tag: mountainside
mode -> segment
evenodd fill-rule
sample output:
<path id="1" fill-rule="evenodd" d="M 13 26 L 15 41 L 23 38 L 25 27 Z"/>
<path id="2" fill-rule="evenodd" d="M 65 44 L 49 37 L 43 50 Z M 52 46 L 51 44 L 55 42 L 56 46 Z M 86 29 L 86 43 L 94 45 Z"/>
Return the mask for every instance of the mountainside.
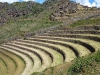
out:
<path id="1" fill-rule="evenodd" d="M 58 2 L 60 0 L 56 1 L 58 0 L 48 0 L 46 1 L 42 4 L 37 3 L 32 1 L 24 2 L 15 2 L 11 4 L 5 3 L 1 3 L 0 1 L 0 22 L 1 26 L 2 24 L 13 20 L 17 20 L 21 18 L 20 17 L 26 18 L 32 16 L 37 15 L 43 11 L 44 10 L 48 8 L 52 5 Z"/>
<path id="2" fill-rule="evenodd" d="M 78 3 L 73 2 L 68 0 L 47 0 L 42 4 L 30 1 L 28 2 L 16 2 L 11 4 L 5 3 L 0 3 L 0 69 L 0 75 L 100 75 L 100 8 L 83 6 Z"/>
<path id="3" fill-rule="evenodd" d="M 44 9 L 41 4 L 34 2 L 28 1 L 30 2 L 25 2 L 19 3 L 21 2 L 16 2 L 12 4 L 4 3 L 0 3 L 0 22 L 1 24 L 7 22 L 8 22 L 12 20 L 18 20 L 20 16 L 21 17 L 26 17 L 31 15 L 38 14 L 42 11 L 44 10 Z"/>
<path id="4" fill-rule="evenodd" d="M 42 4 L 41 4 L 34 2 L 30 1 L 26 2 L 16 2 L 11 4 L 5 3 L 0 3 L 0 25 L 4 25 L 2 24 L 12 21 L 17 21 L 21 19 L 25 19 L 29 18 L 33 16 L 33 18 L 37 19 L 42 18 L 42 19 L 46 17 L 46 20 L 47 18 L 51 20 L 51 21 L 58 20 L 69 20 L 69 19 L 73 21 L 75 20 L 75 21 L 83 19 L 91 18 L 100 16 L 99 14 L 100 8 L 98 8 L 94 7 L 90 8 L 86 6 L 83 6 L 78 3 L 73 2 L 68 0 L 47 0 Z M 49 14 L 46 16 L 47 15 L 43 15 L 47 13 L 48 12 Z"/>

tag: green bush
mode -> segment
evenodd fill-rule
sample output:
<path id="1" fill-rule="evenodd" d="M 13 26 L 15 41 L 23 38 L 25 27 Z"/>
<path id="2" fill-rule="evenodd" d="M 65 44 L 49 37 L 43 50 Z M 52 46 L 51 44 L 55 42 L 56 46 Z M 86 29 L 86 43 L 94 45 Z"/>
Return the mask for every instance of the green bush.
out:
<path id="1" fill-rule="evenodd" d="M 74 64 L 68 69 L 67 74 L 68 75 L 77 75 L 91 70 L 91 66 L 94 70 L 96 65 L 99 61 L 100 64 L 100 51 L 97 52 L 97 53 L 86 58 L 87 57 L 78 58 L 76 59 Z M 91 73 L 90 72 L 90 74 L 91 74 Z"/>
<path id="2" fill-rule="evenodd" d="M 100 51 L 96 53 L 98 54 L 95 55 L 95 60 L 96 62 L 100 62 Z"/>

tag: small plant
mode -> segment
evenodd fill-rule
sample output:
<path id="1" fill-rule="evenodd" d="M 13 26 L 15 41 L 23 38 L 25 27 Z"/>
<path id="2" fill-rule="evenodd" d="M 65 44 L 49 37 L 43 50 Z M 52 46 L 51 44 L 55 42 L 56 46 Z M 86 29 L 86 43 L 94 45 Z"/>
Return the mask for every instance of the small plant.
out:
<path id="1" fill-rule="evenodd" d="M 62 71 L 59 72 L 55 74 L 51 74 L 54 75 L 64 75 Z"/>
<path id="2" fill-rule="evenodd" d="M 27 38 L 25 37 L 22 39 L 27 40 Z"/>
<path id="3" fill-rule="evenodd" d="M 44 72 L 41 72 L 37 75 L 45 75 Z"/>

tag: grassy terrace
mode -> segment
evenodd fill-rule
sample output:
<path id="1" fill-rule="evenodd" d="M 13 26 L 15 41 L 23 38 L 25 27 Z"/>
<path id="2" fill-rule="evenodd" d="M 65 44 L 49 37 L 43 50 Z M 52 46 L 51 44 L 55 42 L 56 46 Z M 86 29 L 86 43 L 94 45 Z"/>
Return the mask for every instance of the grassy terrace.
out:
<path id="1" fill-rule="evenodd" d="M 48 35 L 53 34 L 51 35 L 56 34 L 57 35 L 62 34 L 62 33 L 67 35 L 68 34 L 90 34 L 88 35 L 93 34 L 100 34 L 100 31 L 94 30 L 59 30 L 55 31 L 47 32 L 47 33 L 43 35 Z"/>
<path id="2" fill-rule="evenodd" d="M 3 49 L 0 49 L 0 65 L 2 65 L 1 67 L 5 69 L 6 70 L 1 70 L 0 73 L 4 75 L 33 75 L 38 74 L 37 72 L 44 75 L 64 75 L 68 74 L 69 75 L 73 75 L 75 72 L 75 75 L 77 75 L 77 73 L 82 73 L 82 75 L 85 68 L 87 68 L 83 64 L 90 62 L 92 65 L 93 67 L 92 61 L 91 63 L 92 59 L 89 57 L 88 59 L 88 55 L 91 55 L 93 52 L 94 56 L 96 52 L 99 53 L 98 50 L 99 50 L 100 42 L 100 35 L 99 37 L 100 31 L 99 32 L 100 27 L 99 25 L 97 26 L 84 26 L 78 27 L 71 29 L 67 30 L 66 27 L 63 31 L 63 29 L 59 29 L 52 31 L 45 32 L 44 34 L 36 35 L 32 37 L 28 38 L 20 39 L 3 44 L 0 47 Z M 24 37 L 24 33 L 28 33 L 31 29 L 27 30 L 28 23 L 25 30 L 24 31 L 24 27 L 21 28 L 20 24 L 19 23 L 19 27 L 16 28 L 21 30 L 20 32 L 18 32 L 21 37 Z M 82 64 L 81 65 L 83 67 L 81 70 L 80 64 L 80 63 L 71 64 L 75 62 L 76 59 L 76 63 L 77 62 L 81 61 Z M 33 21 L 29 21 L 30 24 L 29 29 L 32 23 L 33 24 Z M 95 57 L 98 58 L 96 55 L 93 59 L 94 61 Z M 11 65 L 12 67 L 12 69 L 8 69 L 10 68 Z M 96 61 L 93 63 L 97 63 L 98 62 Z M 86 58 L 86 62 L 85 63 L 85 58 Z M 34 31 L 34 29 L 32 29 L 32 31 Z M 69 69 L 68 71 L 68 67 L 70 67 Z M 87 70 L 86 72 L 86 73 L 88 74 Z M 31 27 L 33 28 L 35 26 Z M 25 22 L 27 23 L 26 20 Z M 85 57 L 82 56 L 87 56 Z M 79 57 L 80 57 L 80 58 L 76 58 Z M 70 62 L 72 63 L 67 63 Z M 12 36 L 11 34 L 10 36 Z M 97 65 L 99 64 L 95 64 Z M 8 63 L 9 62 L 11 63 Z M 52 68 L 49 68 L 50 67 Z"/>
<path id="3" fill-rule="evenodd" d="M 20 75 L 23 71 L 25 67 L 25 63 L 22 58 L 21 60 L 21 57 L 19 57 L 16 55 L 10 52 L 6 51 L 2 49 L 0 49 L 0 52 L 5 54 L 11 58 L 13 59 L 11 60 L 14 60 L 16 64 L 16 72 L 15 70 L 14 75 Z M 3 73 L 2 75 L 4 75 Z"/>
<path id="4" fill-rule="evenodd" d="M 91 55 L 85 57 L 77 58 L 72 62 L 68 63 L 64 63 L 64 64 L 53 67 L 46 70 L 42 72 L 38 73 L 34 73 L 31 75 L 79 75 L 80 74 L 85 75 L 89 74 L 90 75 L 96 75 L 94 74 L 99 75 L 100 73 L 100 69 L 99 71 L 100 65 L 100 58 L 99 60 L 100 56 L 100 51 L 99 51 L 95 53 L 94 53 Z"/>
<path id="5" fill-rule="evenodd" d="M 79 5 L 73 2 L 67 2 L 70 0 L 46 0 L 46 2 L 42 4 L 35 3 L 35 2 L 28 1 L 30 2 L 20 2 L 22 3 L 17 2 L 10 4 L 4 3 L 0 3 L 0 75 L 100 75 L 100 9 L 95 7 L 93 8 L 83 7 L 83 9 L 75 5 Z"/>
<path id="6" fill-rule="evenodd" d="M 2 60 L 4 59 L 0 58 L 0 74 L 2 75 L 6 75 L 7 73 L 7 68 L 6 63 Z"/>
<path id="7" fill-rule="evenodd" d="M 31 69 L 33 64 L 31 59 L 29 57 L 28 58 L 26 53 L 25 56 L 22 52 L 18 52 L 14 49 L 4 46 L 1 46 L 1 48 L 2 48 L 13 53 L 14 53 L 19 56 L 23 58 L 21 59 L 24 59 L 25 63 L 25 68 L 21 75 L 24 75 L 29 73 L 30 69 Z"/>
<path id="8" fill-rule="evenodd" d="M 95 46 L 95 43 L 97 47 L 95 47 L 94 48 L 100 47 L 98 46 L 100 45 L 99 42 L 98 44 L 99 40 L 99 38 L 95 36 L 96 37 L 92 36 L 94 37 L 88 35 L 84 36 L 86 35 L 81 36 L 83 35 L 75 35 L 67 34 L 69 35 L 64 35 L 60 34 L 62 35 L 49 35 L 52 36 L 58 36 L 62 37 L 63 36 L 64 37 L 71 38 L 71 40 L 75 39 L 76 40 L 81 39 L 79 40 L 84 42 L 85 41 L 86 42 L 87 40 L 87 43 L 90 42 L 92 43 L 92 47 L 94 43 L 94 46 Z M 94 41 L 92 40 L 97 40 L 95 41 Z M 96 41 L 97 41 L 98 41 L 97 43 Z M 86 39 L 85 40 L 85 38 L 86 38 Z M 90 40 L 89 41 L 89 39 L 90 39 Z M 97 49 L 96 48 L 96 50 L 97 50 Z"/>
<path id="9" fill-rule="evenodd" d="M 50 66 L 51 62 L 51 58 L 49 57 L 50 56 L 45 53 L 41 51 L 33 49 L 34 48 L 30 48 L 22 45 L 12 44 L 8 43 L 10 44 L 5 45 L 8 47 L 21 51 L 28 55 L 28 58 L 29 56 L 31 61 L 32 59 L 32 58 L 29 53 L 33 51 L 34 51 L 39 54 L 43 61 L 42 63 L 42 67 L 40 69 L 39 67 L 40 71 L 43 71 L 45 68 Z M 34 70 L 32 68 L 29 70 Z M 36 67 L 35 69 L 37 69 Z M 26 50 L 26 51 L 25 52 L 25 50 Z M 33 56 L 34 56 L 34 55 L 33 54 Z M 34 62 L 34 61 L 33 60 L 33 62 Z M 32 67 L 32 66 L 31 65 L 31 67 Z M 33 65 L 33 67 L 34 67 L 34 66 Z M 38 71 L 39 71 L 39 70 L 38 69 Z"/>
<path id="10" fill-rule="evenodd" d="M 53 59 L 52 66 L 57 65 L 63 62 L 63 58 L 61 54 L 57 52 L 56 51 L 44 46 L 36 44 L 32 44 L 18 41 L 15 41 L 16 44 L 21 44 L 22 46 L 22 44 L 31 48 L 33 47 L 34 49 L 34 45 L 36 47 L 42 48 L 40 49 L 44 49 L 40 51 L 44 51 L 43 50 L 50 53 L 53 57 Z M 26 44 L 28 45 L 25 45 Z M 55 56 L 55 54 L 56 54 L 56 55 Z"/>
<path id="11" fill-rule="evenodd" d="M 50 46 L 50 48 L 54 48 L 54 52 L 55 51 L 57 50 L 63 57 L 63 61 L 69 62 L 70 61 L 72 60 L 70 59 L 74 59 L 76 57 L 73 51 L 69 48 L 59 44 L 54 45 L 56 44 L 53 44 L 39 41 L 35 41 L 29 40 L 29 42 L 32 41 L 31 43 L 33 44 L 37 44 L 35 43 L 42 45 L 44 45 L 49 48 Z M 56 58 L 55 58 L 57 60 L 61 60 Z M 55 55 L 55 54 L 56 53 L 52 54 Z M 71 55 L 69 55 L 70 52 Z M 57 65 L 57 63 L 54 64 Z M 69 53 L 68 54 L 68 52 L 69 52 Z M 58 55 L 57 54 L 57 56 L 58 56 Z M 68 60 L 68 58 L 69 58 L 69 59 Z"/>
<path id="12" fill-rule="evenodd" d="M 31 59 L 35 61 L 33 61 L 34 63 L 34 68 L 33 66 L 34 71 L 37 71 L 38 67 L 39 69 L 41 65 L 41 60 L 35 55 L 32 54 L 34 53 L 30 53 L 30 57 L 31 55 L 33 59 Z M 12 57 L 16 62 L 17 64 L 17 69 L 19 70 L 15 72 L 21 72 L 19 75 L 23 72 L 20 71 L 23 71 L 25 67 L 25 64 L 23 63 L 22 62 L 20 59 L 19 60 L 17 56 L 15 57 L 14 58 L 14 54 Z M 3 52 L 5 53 L 8 52 L 4 50 Z M 12 55 L 8 53 L 10 57 Z M 18 75 L 18 73 L 14 73 L 17 75 Z M 30 52 L 25 52 L 28 53 Z M 23 66 L 24 64 L 24 68 Z M 33 70 L 32 71 L 33 73 Z"/>
<path id="13" fill-rule="evenodd" d="M 22 39 L 16 40 L 6 44 L 3 44 L 2 47 L 3 48 L 14 53 L 15 53 L 23 58 L 26 64 L 26 67 L 22 67 L 25 68 L 22 74 L 22 75 L 26 74 L 30 75 L 34 72 L 40 72 L 44 70 L 47 71 L 45 73 L 49 72 L 48 71 L 48 69 L 46 70 L 45 69 L 51 66 L 52 67 L 61 64 L 65 62 L 69 62 L 73 60 L 77 57 L 87 56 L 91 54 L 91 53 L 96 51 L 97 52 L 99 48 L 100 45 L 99 40 L 100 40 L 99 31 L 97 30 L 95 30 L 95 33 L 97 32 L 97 34 L 91 34 L 92 33 L 92 29 L 90 32 L 89 30 L 87 34 L 84 33 L 85 30 L 76 31 L 74 32 L 73 30 L 72 34 L 73 33 L 72 35 L 69 30 L 68 33 L 69 33 L 68 35 L 65 31 L 65 34 L 61 34 L 64 32 L 62 31 L 58 31 L 59 33 L 56 32 L 56 34 L 48 33 L 50 34 L 44 34 L 40 36 L 36 36 L 29 38 L 27 38 L 23 40 Z M 17 68 L 14 75 L 17 75 Z M 52 72 L 54 72 L 54 69 L 50 70 Z M 7 54 L 6 51 L 4 52 L 1 50 L 2 52 Z M 74 33 L 78 33 L 77 32 L 81 34 L 76 34 Z M 68 69 L 68 73 L 69 75 L 69 71 Z M 19 75 L 21 73 L 20 71 Z M 10 55 L 9 57 L 11 57 Z M 62 74 L 61 72 L 60 74 Z M 85 34 L 82 34 L 83 33 Z M 14 60 L 14 57 L 13 58 Z M 29 61 L 31 62 L 28 62 Z"/>
<path id="14" fill-rule="evenodd" d="M 27 42 L 29 39 L 31 43 L 32 42 L 34 41 L 39 43 L 36 44 L 40 43 L 44 43 L 52 46 L 55 45 L 61 45 L 65 46 L 65 44 L 69 45 L 75 48 L 75 50 L 77 50 L 82 57 L 82 53 L 84 57 L 85 56 L 87 57 L 78 58 L 73 62 L 76 63 L 72 65 L 69 69 L 69 70 L 66 69 L 65 71 L 59 70 L 61 69 L 57 67 L 59 66 L 56 66 L 52 68 L 50 68 L 46 70 L 43 72 L 36 74 L 37 75 L 39 74 L 46 75 L 48 74 L 46 73 L 49 72 L 51 73 L 47 75 L 67 75 L 66 74 L 70 75 L 74 75 L 75 73 L 75 75 L 82 74 L 82 75 L 86 74 L 84 75 L 88 74 L 92 74 L 94 75 L 96 73 L 98 75 L 100 74 L 99 69 L 100 67 L 98 61 L 99 63 L 99 54 L 100 52 L 98 52 L 100 48 L 99 49 L 100 45 L 100 38 L 99 33 L 100 35 L 98 28 L 97 30 L 93 29 L 88 31 L 88 26 L 85 31 L 84 29 L 82 30 L 77 30 L 77 27 L 76 30 L 73 31 L 69 30 L 71 31 L 63 30 L 53 31 L 55 32 L 51 31 L 50 33 L 48 32 L 40 36 L 35 36 L 31 38 L 27 38 Z M 94 53 L 92 54 L 94 55 L 91 55 L 89 54 L 91 54 L 92 52 L 96 52 Z M 55 70 L 58 68 L 59 71 Z M 64 33 L 64 34 L 61 33 L 65 32 Z M 83 53 L 88 53 L 86 54 Z M 92 69 L 93 66 L 93 71 Z M 90 55 L 89 57 L 88 55 Z M 34 73 L 33 75 L 35 75 Z M 97 52 L 97 55 L 96 53 Z M 64 67 L 63 68 L 64 70 Z"/>
<path id="15" fill-rule="evenodd" d="M 28 42 L 31 46 L 36 45 L 36 44 L 39 45 L 39 44 L 46 47 L 54 49 L 56 51 L 57 50 L 63 57 L 63 61 L 67 61 L 67 62 L 76 57 L 75 54 L 71 51 L 72 50 L 61 45 L 57 45 L 48 43 L 43 42 L 45 43 L 42 42 L 29 40 L 25 40 L 25 41 L 20 41 L 24 43 L 25 42 L 28 44 Z M 68 56 L 67 54 L 69 53 L 67 51 L 68 51 L 72 54 Z M 68 58 L 69 57 L 72 59 L 68 60 Z M 68 50 L 66 51 L 63 49 L 67 49 Z M 56 58 L 53 60 L 57 59 L 57 57 L 53 57 Z M 30 44 L 30 43 L 31 43 L 32 44 Z M 47 51 L 48 51 L 48 50 L 47 49 Z M 53 54 L 53 56 L 54 56 L 54 55 Z"/>
<path id="16" fill-rule="evenodd" d="M 88 46 L 92 47 L 90 49 L 93 52 L 98 49 L 99 46 L 99 42 L 93 41 L 93 40 L 89 40 L 89 39 L 79 39 L 79 38 L 63 38 L 63 37 L 57 37 L 57 38 L 56 37 L 52 37 L 52 38 L 57 39 L 58 38 L 58 39 L 63 40 L 68 42 L 74 42 L 74 43 L 77 43 L 86 46 L 87 48 L 89 48 Z M 97 47 L 94 44 L 97 44 Z M 91 43 L 92 42 L 92 43 Z M 87 45 L 87 46 L 86 45 Z M 95 47 L 94 46 L 95 46 Z M 94 47 L 94 48 L 93 48 Z M 96 47 L 96 48 L 95 48 Z"/>
<path id="17" fill-rule="evenodd" d="M 62 41 L 59 39 L 57 38 L 56 39 L 58 39 L 58 40 L 53 40 L 54 37 L 52 38 L 53 37 L 49 38 L 49 37 L 45 37 L 45 39 L 43 39 L 40 37 L 40 38 L 37 37 L 37 38 L 30 38 L 36 41 L 47 42 L 47 43 L 51 43 L 52 44 L 52 43 L 55 43 L 55 44 L 62 44 L 62 45 L 65 45 L 67 44 L 75 48 L 75 49 L 78 52 L 78 55 L 77 56 L 80 56 L 80 57 L 88 54 L 88 53 L 91 53 L 86 48 L 78 44 L 75 44 L 76 43 L 64 42 L 64 41 Z M 66 49 L 63 49 L 68 52 L 67 54 L 69 55 L 70 54 L 69 52 L 71 52 Z M 73 50 L 71 50 L 72 52 Z M 82 49 L 80 50 L 80 49 Z M 76 52 L 74 51 L 74 52 Z M 85 51 L 87 51 L 85 52 Z M 41 38 L 41 39 L 40 39 Z M 69 53 L 69 54 L 68 53 Z M 71 54 L 72 54 L 72 53 Z"/>
<path id="18" fill-rule="evenodd" d="M 16 70 L 16 64 L 14 60 L 11 60 L 13 59 L 1 52 L 0 53 L 0 57 L 4 62 L 6 64 L 6 68 L 7 70 L 6 74 L 11 75 L 13 75 Z"/>

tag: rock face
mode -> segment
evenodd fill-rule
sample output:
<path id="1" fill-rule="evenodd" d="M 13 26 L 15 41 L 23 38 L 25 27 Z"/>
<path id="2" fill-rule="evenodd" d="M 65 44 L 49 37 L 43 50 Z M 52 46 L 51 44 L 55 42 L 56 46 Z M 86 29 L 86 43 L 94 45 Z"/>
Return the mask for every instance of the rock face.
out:
<path id="1" fill-rule="evenodd" d="M 19 17 L 25 16 L 29 16 L 31 14 L 36 14 L 40 13 L 43 9 L 41 4 L 30 1 L 28 2 L 23 2 L 19 3 L 21 2 L 16 2 L 11 4 L 5 3 L 0 3 L 0 24 L 8 22 L 11 20 L 15 20 L 19 19 Z"/>
<path id="2" fill-rule="evenodd" d="M 95 10 L 93 11 L 97 10 L 95 11 L 100 10 L 100 9 L 95 7 L 89 8 L 91 7 L 81 5 L 78 3 L 76 3 L 68 0 L 66 1 L 60 2 L 57 4 L 58 8 L 50 15 L 49 19 L 53 21 L 65 18 L 69 18 L 71 14 L 72 16 L 73 14 L 78 12 L 81 11 L 81 13 L 85 14 L 84 13 L 84 12 L 91 13 L 87 11 L 91 11 Z M 87 17 L 86 15 L 85 17 Z M 78 16 L 78 15 L 77 14 L 77 16 Z M 93 16 L 94 16 L 94 15 L 93 14 Z"/>
<path id="3" fill-rule="evenodd" d="M 55 10 L 55 12 L 51 14 L 49 18 L 51 18 L 49 19 L 53 21 L 65 16 L 69 14 L 76 13 L 78 11 L 77 6 L 78 5 L 74 2 L 66 1 L 65 0 L 62 4 L 58 3 L 58 8 L 59 9 Z"/>

